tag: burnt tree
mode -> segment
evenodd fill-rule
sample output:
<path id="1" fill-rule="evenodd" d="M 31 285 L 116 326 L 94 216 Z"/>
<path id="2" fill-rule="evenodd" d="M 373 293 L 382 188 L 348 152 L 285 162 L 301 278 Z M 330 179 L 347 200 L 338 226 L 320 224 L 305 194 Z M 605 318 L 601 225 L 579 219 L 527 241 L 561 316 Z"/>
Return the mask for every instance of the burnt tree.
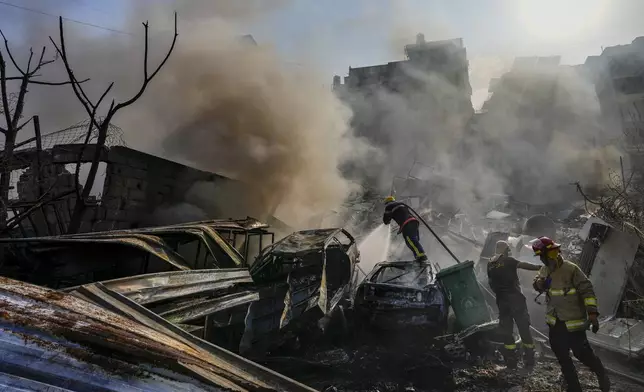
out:
<path id="1" fill-rule="evenodd" d="M 2 165 L 0 173 L 0 231 L 4 231 L 14 226 L 20 217 L 14 217 L 11 221 L 7 222 L 11 168 L 11 163 L 14 157 L 14 150 L 20 146 L 16 144 L 18 135 L 27 125 L 33 121 L 36 135 L 39 135 L 39 123 L 36 115 L 27 119 L 23 119 L 26 98 L 30 85 L 38 85 L 59 86 L 71 83 L 69 81 L 55 82 L 50 82 L 39 80 L 41 70 L 46 66 L 56 61 L 58 56 L 46 60 L 46 47 L 43 47 L 38 56 L 38 61 L 34 62 L 35 52 L 30 48 L 26 66 L 21 66 L 13 55 L 8 41 L 2 30 L 0 32 L 4 42 L 4 50 L 0 47 L 0 94 L 1 98 L 0 115 L 0 132 L 5 138 L 4 148 L 2 152 Z M 10 71 L 6 59 L 10 61 L 17 75 L 7 75 Z M 47 202 L 45 195 L 41 195 L 39 202 Z M 80 80 L 79 84 L 88 80 Z"/>
<path id="2" fill-rule="evenodd" d="M 178 35 L 177 28 L 177 14 L 174 13 L 174 33 L 171 45 L 163 59 L 151 73 L 148 66 L 149 44 L 149 26 L 147 21 L 143 23 L 144 33 L 143 81 L 138 91 L 128 100 L 118 103 L 113 99 L 105 115 L 100 115 L 100 109 L 101 105 L 115 83 L 110 83 L 98 100 L 94 101 L 88 97 L 81 84 L 82 82 L 77 79 L 68 59 L 65 41 L 63 19 L 59 17 L 59 45 L 50 36 L 50 40 L 55 47 L 65 66 L 69 83 L 72 87 L 74 93 L 89 117 L 89 125 L 76 167 L 76 183 L 77 195 L 75 207 L 67 230 L 69 234 L 77 233 L 80 228 L 87 206 L 87 202 L 93 185 L 95 181 L 100 161 L 100 153 L 105 144 L 108 134 L 109 127 L 113 117 L 118 111 L 131 105 L 141 97 L 152 80 L 166 63 L 174 49 Z M 85 146 L 89 143 L 95 129 L 97 134 L 95 153 L 92 160 L 86 182 L 86 186 L 81 189 L 79 181 L 80 160 L 83 155 Z"/>

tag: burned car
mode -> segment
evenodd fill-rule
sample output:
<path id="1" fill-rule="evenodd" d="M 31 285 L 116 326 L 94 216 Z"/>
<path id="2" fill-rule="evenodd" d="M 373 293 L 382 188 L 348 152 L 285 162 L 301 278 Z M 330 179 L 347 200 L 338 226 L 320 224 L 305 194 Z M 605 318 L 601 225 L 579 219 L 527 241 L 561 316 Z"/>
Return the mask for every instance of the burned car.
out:
<path id="1" fill-rule="evenodd" d="M 354 236 L 342 228 L 330 228 L 296 232 L 265 248 L 250 267 L 250 271 L 255 287 L 259 294 L 259 299 L 251 304 L 244 318 L 244 331 L 239 351 L 248 355 L 252 352 L 261 351 L 268 345 L 275 346 L 292 330 L 296 330 L 304 324 L 309 324 L 335 312 L 343 302 L 348 304 L 355 276 L 355 266 L 359 261 L 359 254 Z"/>
<path id="2" fill-rule="evenodd" d="M 447 327 L 448 307 L 446 298 L 436 280 L 430 263 L 421 263 L 414 261 L 379 262 L 365 278 L 356 291 L 354 306 L 356 321 L 361 327 L 379 326 L 387 329 L 402 327 L 419 327 L 433 329 L 439 331 L 443 330 Z"/>

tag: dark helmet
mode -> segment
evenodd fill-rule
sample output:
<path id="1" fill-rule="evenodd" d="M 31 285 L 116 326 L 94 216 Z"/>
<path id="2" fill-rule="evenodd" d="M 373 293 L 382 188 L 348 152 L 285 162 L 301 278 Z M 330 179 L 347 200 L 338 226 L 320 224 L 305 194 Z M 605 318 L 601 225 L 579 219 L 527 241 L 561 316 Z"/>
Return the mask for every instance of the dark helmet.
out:
<path id="1" fill-rule="evenodd" d="M 555 242 L 549 237 L 543 236 L 532 242 L 532 248 L 535 255 L 540 255 L 550 250 L 555 249 L 559 249 L 561 246 L 561 244 Z"/>

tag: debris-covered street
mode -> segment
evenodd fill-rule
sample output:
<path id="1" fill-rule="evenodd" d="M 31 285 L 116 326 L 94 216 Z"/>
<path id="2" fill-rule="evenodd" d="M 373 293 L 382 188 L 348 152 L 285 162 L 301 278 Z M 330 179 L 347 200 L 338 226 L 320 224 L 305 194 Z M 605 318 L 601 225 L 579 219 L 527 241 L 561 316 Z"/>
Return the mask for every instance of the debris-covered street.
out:
<path id="1" fill-rule="evenodd" d="M 326 345 L 318 345 L 286 355 L 278 355 L 263 361 L 266 365 L 319 390 L 355 392 L 361 391 L 380 392 L 391 391 L 447 391 L 470 392 L 499 391 L 550 392 L 560 391 L 561 373 L 554 357 L 545 353 L 533 369 L 507 370 L 498 359 L 465 358 L 456 361 L 448 356 L 421 333 L 411 336 L 406 333 L 404 339 L 394 333 L 385 332 L 366 339 L 355 338 L 343 344 L 341 348 L 333 348 Z M 612 391 L 631 392 L 643 390 L 643 386 L 615 376 Z M 581 382 L 585 390 L 598 391 L 596 377 L 579 365 Z"/>

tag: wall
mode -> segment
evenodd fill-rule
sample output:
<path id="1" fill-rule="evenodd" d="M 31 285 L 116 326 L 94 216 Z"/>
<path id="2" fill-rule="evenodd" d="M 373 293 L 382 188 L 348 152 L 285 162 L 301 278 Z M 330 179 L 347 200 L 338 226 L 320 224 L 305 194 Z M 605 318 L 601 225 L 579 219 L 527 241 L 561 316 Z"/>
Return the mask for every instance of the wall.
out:
<path id="1" fill-rule="evenodd" d="M 175 204 L 184 201 L 184 196 L 194 183 L 203 181 L 212 182 L 216 184 L 231 181 L 227 178 L 216 174 L 198 170 L 167 160 L 124 147 L 114 147 L 109 151 L 107 160 L 108 164 L 101 206 L 104 219 L 94 230 L 107 230 L 111 228 L 125 228 L 138 225 L 150 215 L 158 206 Z"/>
<path id="2" fill-rule="evenodd" d="M 158 207 L 175 205 L 184 201 L 185 194 L 197 182 L 208 181 L 216 185 L 234 181 L 220 175 L 191 168 L 187 166 L 125 147 L 117 146 L 106 150 L 101 160 L 107 163 L 102 198 L 94 201 L 86 213 L 81 228 L 82 232 L 133 228 L 142 225 Z M 75 200 L 75 194 L 70 196 L 39 211 L 30 220 L 25 220 L 22 229 L 22 235 L 56 235 L 64 233 L 69 223 Z M 58 182 L 51 190 L 52 194 L 57 194 L 70 189 L 70 176 L 73 184 L 73 176 L 65 169 L 65 165 L 76 161 L 76 145 L 59 145 L 53 149 L 42 153 L 40 160 L 46 162 L 40 173 L 48 173 L 44 180 L 41 174 L 41 183 L 49 184 L 54 183 L 50 178 L 57 178 Z M 31 206 L 35 199 L 37 182 L 33 180 L 34 164 L 32 164 L 21 177 L 18 184 L 19 202 L 15 204 L 18 212 L 23 211 Z M 88 146 L 88 151 L 82 161 L 87 161 L 93 152 L 93 146 Z"/>

